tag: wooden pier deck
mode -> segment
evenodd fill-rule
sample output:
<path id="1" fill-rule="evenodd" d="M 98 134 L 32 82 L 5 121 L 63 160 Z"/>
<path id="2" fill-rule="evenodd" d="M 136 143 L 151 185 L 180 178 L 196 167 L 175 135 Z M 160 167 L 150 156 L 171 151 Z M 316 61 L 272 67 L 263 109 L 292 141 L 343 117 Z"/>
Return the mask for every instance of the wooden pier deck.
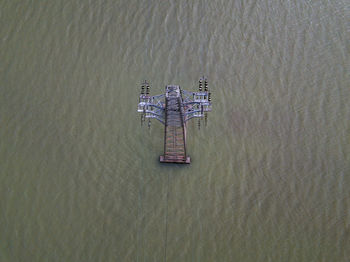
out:
<path id="1" fill-rule="evenodd" d="M 186 151 L 186 126 L 184 122 L 183 114 L 182 99 L 180 90 L 180 86 L 167 86 L 165 104 L 165 123 L 164 146 L 164 155 L 160 157 L 160 162 L 169 163 L 173 163 L 190 164 L 190 157 L 187 156 Z"/>

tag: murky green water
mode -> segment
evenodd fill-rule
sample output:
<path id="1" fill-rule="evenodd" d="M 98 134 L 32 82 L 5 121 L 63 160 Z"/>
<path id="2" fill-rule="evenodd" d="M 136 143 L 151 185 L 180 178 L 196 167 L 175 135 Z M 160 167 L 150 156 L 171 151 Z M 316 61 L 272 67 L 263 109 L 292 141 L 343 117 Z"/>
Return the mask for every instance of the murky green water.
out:
<path id="1" fill-rule="evenodd" d="M 114 1 L 31 1 L 1 0 L 0 8 L 0 261 L 252 261 L 316 261 L 350 261 L 350 128 L 349 25 L 350 7 L 348 1 L 307 0 L 187 1 L 122 0 Z M 153 121 L 151 130 L 141 126 L 136 110 L 141 80 L 148 79 L 152 86 L 152 94 L 162 93 L 166 84 L 177 84 L 188 90 L 196 90 L 198 77 L 206 74 L 212 87 L 214 104 L 207 127 L 197 131 L 197 121 L 188 124 L 188 149 L 192 162 L 189 166 L 160 165 L 157 160 L 163 149 L 163 126 Z"/>

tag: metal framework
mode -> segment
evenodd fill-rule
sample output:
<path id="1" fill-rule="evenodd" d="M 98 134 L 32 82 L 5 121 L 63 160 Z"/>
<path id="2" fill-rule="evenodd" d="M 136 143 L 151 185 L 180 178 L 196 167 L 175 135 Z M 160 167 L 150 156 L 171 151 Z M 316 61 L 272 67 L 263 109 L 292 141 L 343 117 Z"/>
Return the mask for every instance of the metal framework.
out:
<path id="1" fill-rule="evenodd" d="M 141 85 L 141 93 L 139 98 L 138 111 L 141 115 L 141 126 L 148 117 L 148 127 L 150 127 L 150 120 L 153 118 L 165 125 L 164 138 L 164 155 L 160 157 L 160 162 L 173 163 L 190 163 L 190 158 L 186 152 L 186 125 L 187 121 L 193 118 L 198 118 L 198 128 L 200 128 L 200 120 L 204 118 L 206 125 L 207 121 L 207 112 L 212 111 L 211 98 L 211 94 L 209 90 L 207 78 L 203 77 L 199 79 L 199 88 L 198 92 L 191 92 L 181 89 L 180 86 L 174 85 L 167 85 L 165 94 L 153 96 L 150 95 L 150 84 L 145 80 Z"/>

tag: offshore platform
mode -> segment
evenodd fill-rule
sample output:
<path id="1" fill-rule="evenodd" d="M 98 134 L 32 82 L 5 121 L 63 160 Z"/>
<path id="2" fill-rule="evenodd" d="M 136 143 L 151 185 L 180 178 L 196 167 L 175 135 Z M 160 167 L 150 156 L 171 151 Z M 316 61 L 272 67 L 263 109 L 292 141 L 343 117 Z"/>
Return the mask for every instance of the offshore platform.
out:
<path id="1" fill-rule="evenodd" d="M 207 121 L 207 112 L 211 111 L 211 94 L 209 90 L 207 78 L 203 77 L 199 79 L 199 92 L 190 92 L 182 89 L 177 85 L 167 85 L 165 94 L 150 96 L 150 84 L 145 80 L 141 85 L 141 90 L 138 107 L 138 112 L 141 113 L 141 126 L 148 118 L 148 126 L 150 129 L 150 120 L 153 118 L 161 122 L 165 126 L 164 131 L 164 155 L 160 156 L 160 162 L 167 163 L 173 163 L 190 164 L 190 158 L 187 154 L 186 149 L 186 125 L 187 121 L 193 118 L 198 118 L 198 128 L 200 128 L 200 122 L 203 117 L 206 125 Z"/>

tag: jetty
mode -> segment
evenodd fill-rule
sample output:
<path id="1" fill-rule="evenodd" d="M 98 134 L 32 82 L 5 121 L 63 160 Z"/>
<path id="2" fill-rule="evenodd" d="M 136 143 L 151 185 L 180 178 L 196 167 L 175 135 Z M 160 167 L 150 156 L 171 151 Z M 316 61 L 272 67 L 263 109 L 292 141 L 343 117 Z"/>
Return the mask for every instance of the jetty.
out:
<path id="1" fill-rule="evenodd" d="M 184 114 L 182 99 L 180 92 L 180 87 L 171 85 L 166 87 L 165 110 L 165 117 L 164 140 L 164 155 L 160 157 L 160 162 L 177 163 L 190 163 L 190 158 L 186 154 L 186 127 L 183 116 Z"/>
<path id="2" fill-rule="evenodd" d="M 190 92 L 183 90 L 177 85 L 167 85 L 165 94 L 153 96 L 150 95 L 150 84 L 145 80 L 141 85 L 141 92 L 138 107 L 138 112 L 141 113 L 141 126 L 148 118 L 148 127 L 150 128 L 151 124 L 150 120 L 153 118 L 164 124 L 164 154 L 160 156 L 159 160 L 163 163 L 167 163 L 190 164 L 190 158 L 187 154 L 186 149 L 186 125 L 187 121 L 193 118 L 198 118 L 198 128 L 200 128 L 200 122 L 203 118 L 206 124 L 207 120 L 207 112 L 211 111 L 211 94 L 208 88 L 208 83 L 206 78 L 201 78 L 199 81 L 199 92 Z"/>

